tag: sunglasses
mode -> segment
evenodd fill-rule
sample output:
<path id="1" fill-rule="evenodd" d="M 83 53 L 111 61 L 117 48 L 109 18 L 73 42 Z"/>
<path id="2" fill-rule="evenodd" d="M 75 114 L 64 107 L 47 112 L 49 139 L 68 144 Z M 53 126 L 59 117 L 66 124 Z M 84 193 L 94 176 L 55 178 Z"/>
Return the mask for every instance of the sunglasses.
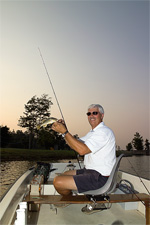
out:
<path id="1" fill-rule="evenodd" d="M 88 112 L 86 113 L 88 117 L 89 116 L 92 114 L 92 115 L 96 115 L 100 112 L 93 111 L 95 112 L 90 113 L 92 112 Z"/>

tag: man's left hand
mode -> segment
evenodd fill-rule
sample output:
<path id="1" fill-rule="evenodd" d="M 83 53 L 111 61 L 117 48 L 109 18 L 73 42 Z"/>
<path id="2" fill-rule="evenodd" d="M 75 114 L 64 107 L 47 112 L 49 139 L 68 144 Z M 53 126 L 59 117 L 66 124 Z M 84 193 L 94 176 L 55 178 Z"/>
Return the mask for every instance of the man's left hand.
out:
<path id="1" fill-rule="evenodd" d="M 64 134 L 67 130 L 67 129 L 64 123 L 58 121 L 58 122 L 53 123 L 52 128 L 52 130 L 56 131 L 56 132 Z"/>

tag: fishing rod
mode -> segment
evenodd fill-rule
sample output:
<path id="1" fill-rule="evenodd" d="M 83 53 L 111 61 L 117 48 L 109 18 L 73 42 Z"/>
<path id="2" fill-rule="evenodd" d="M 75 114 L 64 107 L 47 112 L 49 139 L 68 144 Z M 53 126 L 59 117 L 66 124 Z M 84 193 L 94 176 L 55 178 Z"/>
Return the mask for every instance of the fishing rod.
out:
<path id="1" fill-rule="evenodd" d="M 58 100 L 56 94 L 51 80 L 49 74 L 44 60 L 41 52 L 39 46 L 38 49 L 44 66 L 44 67 L 49 80 L 49 82 L 52 88 L 52 90 L 54 94 L 58 107 L 62 118 L 64 122 L 65 122 L 65 121 L 61 108 Z M 79 165 L 79 166 L 81 170 L 81 166 L 76 152 L 74 151 Z M 66 127 L 66 122 L 65 125 Z"/>
<path id="2" fill-rule="evenodd" d="M 52 90 L 54 94 L 58 107 L 62 118 L 64 121 L 65 122 L 63 114 L 59 103 L 54 89 L 53 85 L 48 72 L 47 68 L 45 63 L 41 52 L 39 46 L 38 48 L 43 64 L 46 71 L 46 73 L 48 77 L 50 84 L 52 88 Z"/>

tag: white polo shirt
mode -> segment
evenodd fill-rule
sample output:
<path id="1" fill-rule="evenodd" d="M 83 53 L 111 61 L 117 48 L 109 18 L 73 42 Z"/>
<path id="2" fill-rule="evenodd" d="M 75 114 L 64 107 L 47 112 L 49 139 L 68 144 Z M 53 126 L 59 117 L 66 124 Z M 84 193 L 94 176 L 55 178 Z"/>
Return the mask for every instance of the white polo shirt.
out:
<path id="1" fill-rule="evenodd" d="M 103 175 L 104 176 L 109 176 L 116 161 L 115 137 L 113 131 L 104 124 L 104 122 L 101 122 L 100 124 L 88 133 L 87 134 L 87 135 L 81 138 L 80 138 L 88 147 L 91 151 L 91 153 L 85 155 L 84 158 L 84 165 L 86 169 L 92 169 L 97 171 Z"/>

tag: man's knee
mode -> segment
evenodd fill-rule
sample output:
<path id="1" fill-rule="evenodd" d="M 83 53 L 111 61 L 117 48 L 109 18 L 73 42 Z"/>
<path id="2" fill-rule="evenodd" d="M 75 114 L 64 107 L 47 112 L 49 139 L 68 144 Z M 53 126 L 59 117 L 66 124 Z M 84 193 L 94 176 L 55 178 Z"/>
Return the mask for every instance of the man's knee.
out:
<path id="1" fill-rule="evenodd" d="M 61 182 L 62 183 L 60 178 L 58 177 L 60 176 L 58 176 L 54 178 L 53 183 L 54 186 L 57 187 L 61 186 Z"/>
<path id="2" fill-rule="evenodd" d="M 61 190 L 76 190 L 77 188 L 75 182 L 73 178 L 73 176 L 58 176 L 54 178 L 53 184 L 57 191 L 58 189 Z"/>

